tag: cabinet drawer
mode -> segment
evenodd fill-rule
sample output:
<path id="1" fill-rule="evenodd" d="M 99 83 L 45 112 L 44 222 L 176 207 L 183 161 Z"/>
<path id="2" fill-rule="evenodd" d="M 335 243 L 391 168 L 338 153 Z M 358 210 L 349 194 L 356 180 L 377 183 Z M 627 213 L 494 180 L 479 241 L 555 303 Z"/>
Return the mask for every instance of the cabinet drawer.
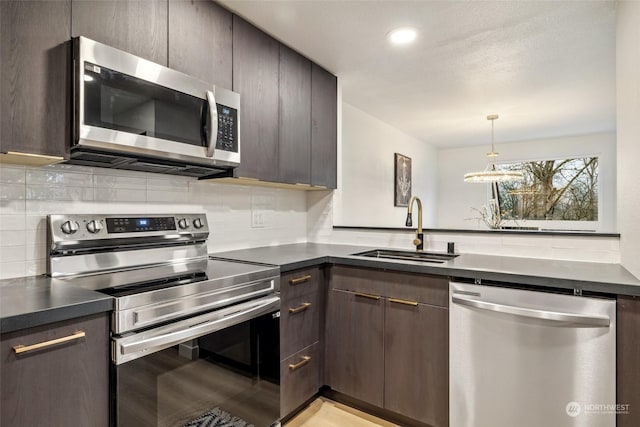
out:
<path id="1" fill-rule="evenodd" d="M 319 292 L 316 291 L 302 296 L 288 299 L 282 302 L 281 308 L 280 331 L 281 359 L 286 358 L 300 350 L 311 345 L 319 340 L 320 326 L 320 313 L 321 309 Z"/>
<path id="2" fill-rule="evenodd" d="M 321 367 L 322 357 L 320 343 L 315 343 L 281 362 L 280 372 L 281 376 L 281 418 L 289 414 L 317 393 L 321 385 Z"/>
<path id="3" fill-rule="evenodd" d="M 285 301 L 291 298 L 295 298 L 318 290 L 323 277 L 323 271 L 318 267 L 303 269 L 281 274 L 281 281 L 280 288 L 282 301 Z"/>
<path id="4" fill-rule="evenodd" d="M 109 321 L 108 312 L 92 316 L 80 318 L 3 334 L 0 342 L 1 354 L 0 366 L 1 388 L 1 400 L 0 425 L 28 426 L 45 424 L 54 426 L 107 426 L 109 418 L 108 376 L 109 368 Z M 18 354 L 13 347 L 18 347 Z"/>
<path id="5" fill-rule="evenodd" d="M 342 290 L 379 296 L 446 307 L 448 306 L 448 277 L 413 273 L 397 272 L 374 269 L 343 266 L 333 266 L 331 272 L 331 284 L 333 289 Z"/>

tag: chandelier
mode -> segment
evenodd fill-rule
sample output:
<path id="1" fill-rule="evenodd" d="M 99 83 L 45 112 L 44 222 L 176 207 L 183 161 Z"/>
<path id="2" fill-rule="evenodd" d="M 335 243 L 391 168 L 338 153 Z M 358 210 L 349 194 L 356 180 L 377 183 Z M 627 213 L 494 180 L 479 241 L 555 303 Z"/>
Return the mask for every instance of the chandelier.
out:
<path id="1" fill-rule="evenodd" d="M 494 148 L 494 121 L 498 119 L 499 115 L 493 114 L 495 115 L 488 115 L 486 119 L 491 121 L 491 151 L 487 153 L 488 163 L 486 169 L 480 172 L 471 172 L 464 175 L 464 181 L 472 183 L 488 183 L 514 181 L 524 181 L 524 175 L 522 171 L 510 170 L 498 170 L 496 166 L 496 158 L 498 155 Z"/>

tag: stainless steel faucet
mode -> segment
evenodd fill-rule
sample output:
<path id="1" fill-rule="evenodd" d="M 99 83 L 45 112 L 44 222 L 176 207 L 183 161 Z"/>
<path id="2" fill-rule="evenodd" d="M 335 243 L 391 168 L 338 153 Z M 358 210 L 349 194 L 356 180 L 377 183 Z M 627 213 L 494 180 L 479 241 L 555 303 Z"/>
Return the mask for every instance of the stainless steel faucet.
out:
<path id="1" fill-rule="evenodd" d="M 405 225 L 408 227 L 412 227 L 412 209 L 414 201 L 417 202 L 418 208 L 418 225 L 416 231 L 416 237 L 413 241 L 417 251 L 422 251 L 424 248 L 424 237 L 422 227 L 422 205 L 421 201 L 418 197 L 414 196 L 410 199 L 408 206 L 407 217 Z"/>

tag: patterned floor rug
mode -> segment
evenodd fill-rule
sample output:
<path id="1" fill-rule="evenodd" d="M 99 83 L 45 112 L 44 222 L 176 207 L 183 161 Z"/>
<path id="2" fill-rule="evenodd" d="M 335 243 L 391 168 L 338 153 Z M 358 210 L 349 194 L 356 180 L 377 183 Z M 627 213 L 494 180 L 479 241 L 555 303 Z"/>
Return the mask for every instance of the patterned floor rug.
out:
<path id="1" fill-rule="evenodd" d="M 254 427 L 253 425 L 218 408 L 214 408 L 184 425 L 184 427 Z"/>

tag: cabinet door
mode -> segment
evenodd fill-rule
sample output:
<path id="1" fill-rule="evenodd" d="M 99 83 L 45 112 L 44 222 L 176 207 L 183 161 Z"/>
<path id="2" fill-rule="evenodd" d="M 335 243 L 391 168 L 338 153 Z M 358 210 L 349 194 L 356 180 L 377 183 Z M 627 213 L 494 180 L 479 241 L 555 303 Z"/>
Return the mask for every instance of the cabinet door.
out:
<path id="1" fill-rule="evenodd" d="M 73 0 L 71 13 L 72 17 L 72 36 L 83 36 L 163 65 L 167 65 L 167 30 L 168 26 L 167 11 L 167 0 Z"/>
<path id="2" fill-rule="evenodd" d="M 312 64 L 311 114 L 311 184 L 317 186 L 324 186 L 328 188 L 337 188 L 337 78 L 316 64 Z"/>
<path id="3" fill-rule="evenodd" d="M 4 334 L 0 342 L 0 358 L 1 397 L 0 426 L 34 426 L 39 425 L 62 426 L 107 426 L 109 422 L 109 318 L 107 313 L 96 315 Z M 77 331 L 84 331 L 84 337 L 19 354 L 14 353 L 13 347 L 19 345 L 32 345 L 69 336 Z"/>
<path id="4" fill-rule="evenodd" d="M 2 106 L 0 114 L 0 154 L 10 151 L 64 157 L 69 138 L 70 117 L 68 108 L 70 63 L 71 5 L 70 0 L 48 1 L 14 0 L 8 1 L 2 0 L 0 4 L 0 73 L 2 80 L 0 87 L 0 101 Z"/>
<path id="5" fill-rule="evenodd" d="M 276 182 L 279 178 L 278 165 L 278 103 L 279 63 L 279 42 L 234 14 L 233 21 L 233 90 L 239 93 L 241 98 L 240 127 L 241 149 L 241 165 L 237 171 L 237 176 Z"/>
<path id="6" fill-rule="evenodd" d="M 322 353 L 320 343 L 315 343 L 286 359 L 281 362 L 280 370 L 281 380 L 281 400 L 280 405 L 282 418 L 288 415 L 316 394 L 322 385 L 321 380 Z"/>
<path id="7" fill-rule="evenodd" d="M 192 1 L 176 0 L 169 0 L 169 39 L 168 66 L 205 81 L 228 89 L 232 88 L 232 14 L 210 0 L 196 0 Z"/>
<path id="8" fill-rule="evenodd" d="M 326 335 L 327 351 L 325 360 L 328 386 L 347 395 L 379 407 L 383 407 L 384 367 L 383 330 L 384 312 L 383 300 L 344 291 L 332 290 L 329 294 Z"/>
<path id="9" fill-rule="evenodd" d="M 617 373 L 617 404 L 629 404 L 628 413 L 619 413 L 616 418 L 618 427 L 634 427 L 640 425 L 640 371 L 638 367 L 638 360 L 640 356 L 640 297 L 627 297 L 619 296 L 617 302 L 617 363 L 616 367 Z"/>
<path id="10" fill-rule="evenodd" d="M 448 399 L 449 395 L 448 382 L 448 309 L 424 304 L 410 305 L 385 299 L 385 327 L 384 331 L 385 343 L 385 378 L 384 407 L 390 410 L 435 427 L 448 426 Z"/>
<path id="11" fill-rule="evenodd" d="M 280 327 L 281 339 L 280 337 L 281 358 L 286 358 L 298 351 L 320 340 L 320 322 L 321 298 L 318 291 L 298 297 L 288 299 L 282 301 L 281 312 Z"/>
<path id="12" fill-rule="evenodd" d="M 279 115 L 279 169 L 280 173 L 279 182 L 294 184 L 310 184 L 311 174 L 310 170 L 311 130 L 311 62 L 296 52 L 283 45 L 280 46 Z"/>

